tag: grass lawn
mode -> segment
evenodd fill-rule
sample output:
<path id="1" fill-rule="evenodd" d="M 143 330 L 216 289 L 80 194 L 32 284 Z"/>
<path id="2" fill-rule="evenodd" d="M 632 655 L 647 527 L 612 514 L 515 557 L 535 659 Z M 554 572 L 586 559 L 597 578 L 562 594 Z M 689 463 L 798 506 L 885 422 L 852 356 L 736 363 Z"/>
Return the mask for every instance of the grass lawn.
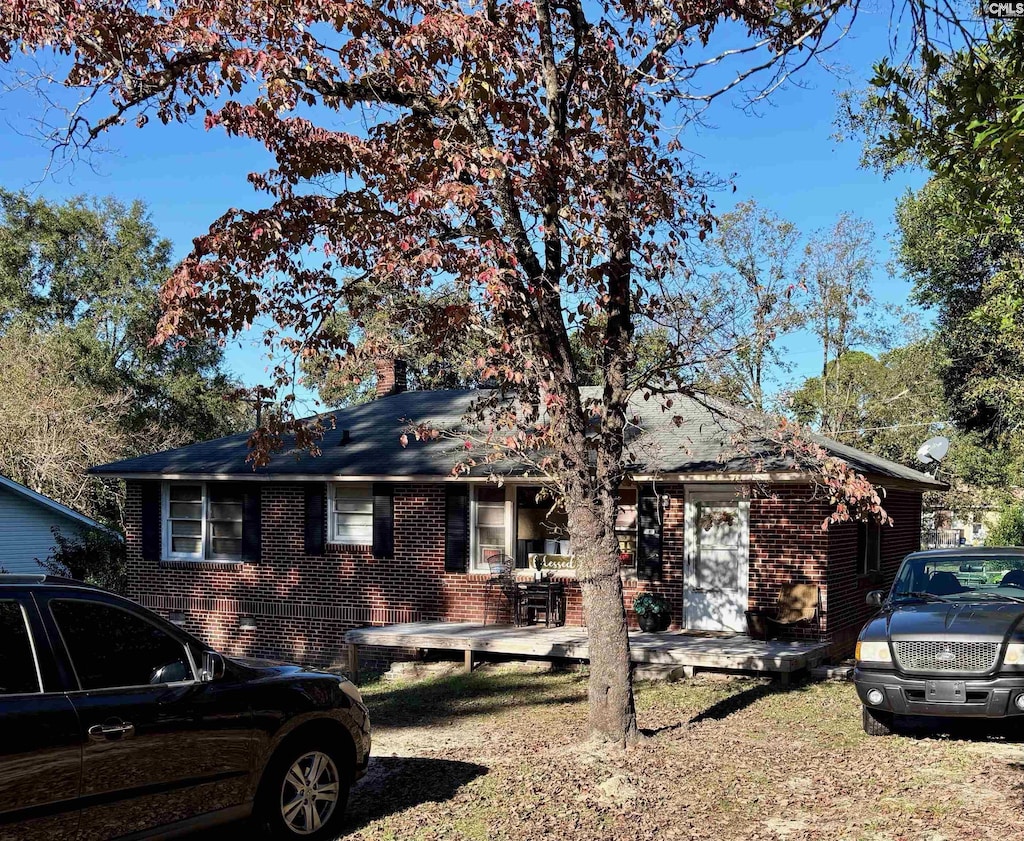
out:
<path id="1" fill-rule="evenodd" d="M 1007 839 L 1024 835 L 1024 732 L 960 729 L 948 734 L 920 728 L 911 735 L 872 739 L 861 732 L 859 703 L 850 684 L 799 684 L 786 691 L 758 679 L 702 677 L 673 684 L 637 684 L 638 715 L 647 735 L 642 744 L 625 752 L 592 750 L 585 745 L 586 674 L 578 672 L 530 673 L 489 665 L 472 674 L 399 684 L 379 682 L 362 687 L 374 724 L 374 757 L 368 777 L 352 790 L 347 838 L 378 841 L 432 839 L 703 839 Z"/>

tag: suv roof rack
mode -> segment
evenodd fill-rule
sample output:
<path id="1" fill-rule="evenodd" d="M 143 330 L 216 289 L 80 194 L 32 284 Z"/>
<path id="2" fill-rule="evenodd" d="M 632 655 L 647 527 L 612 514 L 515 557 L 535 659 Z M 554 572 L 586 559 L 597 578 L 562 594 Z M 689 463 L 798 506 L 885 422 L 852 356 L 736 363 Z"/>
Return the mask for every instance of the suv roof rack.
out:
<path id="1" fill-rule="evenodd" d="M 0 585 L 71 585 L 98 589 L 88 583 L 65 577 L 43 574 L 20 574 L 0 573 Z"/>

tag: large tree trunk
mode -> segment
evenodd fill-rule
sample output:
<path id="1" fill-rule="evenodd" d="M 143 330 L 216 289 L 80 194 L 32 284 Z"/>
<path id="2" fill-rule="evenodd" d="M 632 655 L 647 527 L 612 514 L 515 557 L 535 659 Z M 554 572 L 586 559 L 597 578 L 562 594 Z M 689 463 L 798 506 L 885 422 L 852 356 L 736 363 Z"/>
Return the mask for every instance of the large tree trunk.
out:
<path id="1" fill-rule="evenodd" d="M 633 698 L 630 653 L 617 544 L 612 523 L 608 519 L 608 510 L 614 511 L 614 506 L 603 506 L 595 499 L 585 500 L 567 500 L 568 528 L 576 560 L 589 638 L 590 675 L 589 684 L 589 729 L 592 738 L 624 746 L 637 739 L 637 725 Z"/>

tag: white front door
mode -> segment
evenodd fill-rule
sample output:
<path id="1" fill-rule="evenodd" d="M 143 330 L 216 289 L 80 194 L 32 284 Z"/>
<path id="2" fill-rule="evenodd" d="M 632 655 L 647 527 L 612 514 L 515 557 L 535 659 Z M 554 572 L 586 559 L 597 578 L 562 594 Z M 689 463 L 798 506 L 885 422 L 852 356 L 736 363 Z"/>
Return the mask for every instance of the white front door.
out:
<path id="1" fill-rule="evenodd" d="M 744 631 L 748 596 L 749 502 L 739 496 L 740 488 L 688 489 L 686 495 L 686 551 L 684 609 L 684 626 L 688 629 L 703 630 Z"/>

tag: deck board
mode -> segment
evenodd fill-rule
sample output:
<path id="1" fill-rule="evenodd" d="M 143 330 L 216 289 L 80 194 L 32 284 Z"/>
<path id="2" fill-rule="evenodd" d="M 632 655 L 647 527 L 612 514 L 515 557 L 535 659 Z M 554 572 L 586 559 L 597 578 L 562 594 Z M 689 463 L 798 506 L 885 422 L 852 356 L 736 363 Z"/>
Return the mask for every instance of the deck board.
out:
<path id="1" fill-rule="evenodd" d="M 351 645 L 472 651 L 546 658 L 589 659 L 587 628 L 573 626 L 551 627 L 538 626 L 484 625 L 470 623 L 417 622 L 355 629 L 345 633 L 345 641 Z M 658 665 L 787 673 L 812 667 L 826 658 L 828 645 L 824 643 L 796 641 L 757 641 L 740 634 L 715 636 L 682 632 L 647 633 L 630 631 L 631 658 L 634 663 Z"/>

